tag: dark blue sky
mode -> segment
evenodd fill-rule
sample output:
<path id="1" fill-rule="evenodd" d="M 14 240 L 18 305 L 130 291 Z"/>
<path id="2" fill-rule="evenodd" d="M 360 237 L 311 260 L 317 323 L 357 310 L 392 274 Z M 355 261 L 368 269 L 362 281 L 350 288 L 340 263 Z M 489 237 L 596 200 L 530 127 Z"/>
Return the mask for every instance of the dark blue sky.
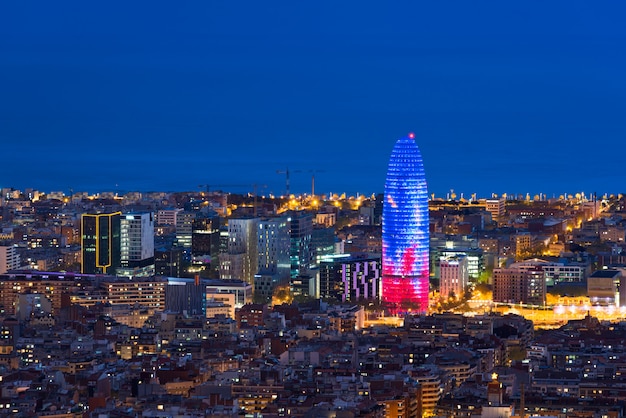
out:
<path id="1" fill-rule="evenodd" d="M 202 184 L 267 184 L 267 191 L 284 192 L 284 177 L 275 172 L 288 166 L 292 171 L 292 192 L 310 191 L 310 170 L 317 170 L 316 192 L 382 192 L 387 160 L 396 139 L 412 130 L 422 151 L 430 191 L 442 196 L 450 189 L 468 194 L 511 193 L 624 192 L 626 137 L 626 7 L 623 2 L 371 2 L 317 2 L 199 1 L 195 2 L 6 2 L 0 6 L 0 140 L 3 146 L 0 186 L 49 190 L 191 190 Z"/>

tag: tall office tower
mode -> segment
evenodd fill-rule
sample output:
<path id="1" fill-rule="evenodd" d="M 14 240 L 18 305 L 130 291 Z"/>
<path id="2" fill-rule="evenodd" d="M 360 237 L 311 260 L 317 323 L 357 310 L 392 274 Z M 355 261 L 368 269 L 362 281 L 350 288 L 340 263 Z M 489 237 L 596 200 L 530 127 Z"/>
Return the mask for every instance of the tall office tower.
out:
<path id="1" fill-rule="evenodd" d="M 153 275 L 155 270 L 154 247 L 154 217 L 153 213 L 140 213 L 136 214 L 126 214 L 121 217 L 120 224 L 120 261 L 121 267 L 117 269 L 117 275 L 130 277 L 135 276 L 147 277 Z"/>
<path id="2" fill-rule="evenodd" d="M 185 211 L 183 212 L 178 212 L 176 216 L 176 237 L 178 246 L 189 250 L 192 246 L 192 238 L 193 222 L 197 215 L 193 212 L 189 212 Z"/>
<path id="3" fill-rule="evenodd" d="M 392 304 L 397 311 L 414 310 L 425 312 L 428 307 L 429 275 L 429 222 L 427 185 L 420 151 L 414 140 L 414 135 L 410 134 L 397 141 L 392 151 L 388 166 L 385 188 L 382 225 L 383 257 L 383 300 Z"/>
<path id="4" fill-rule="evenodd" d="M 467 289 L 469 279 L 468 260 L 466 256 L 462 255 L 454 256 L 440 259 L 440 294 L 444 299 L 454 295 L 461 298 Z"/>
<path id="5" fill-rule="evenodd" d="M 11 270 L 18 269 L 20 265 L 20 258 L 15 246 L 9 245 L 2 245 L 0 248 L 0 274 L 3 274 Z"/>
<path id="6" fill-rule="evenodd" d="M 258 253 L 257 268 L 257 272 L 261 274 L 277 275 L 282 282 L 288 282 L 291 268 L 290 261 L 290 241 L 289 222 L 287 217 L 278 217 L 276 218 L 264 218 L 259 221 L 258 230 L 258 245 L 257 249 Z"/>
<path id="7" fill-rule="evenodd" d="M 314 267 L 318 267 L 322 257 L 334 254 L 335 250 L 335 245 L 336 239 L 335 232 L 333 227 L 326 227 L 318 226 L 313 229 L 312 236 L 312 247 L 313 251 Z"/>
<path id="8" fill-rule="evenodd" d="M 235 218 L 228 220 L 228 239 L 227 252 L 224 254 L 220 254 L 220 278 L 225 279 L 235 279 L 242 280 L 250 284 L 254 284 L 254 276 L 257 271 L 257 238 L 258 218 Z"/>
<path id="9" fill-rule="evenodd" d="M 295 278 L 301 275 L 307 275 L 314 261 L 314 251 L 311 244 L 312 240 L 313 224 L 313 215 L 300 210 L 299 212 L 290 212 L 290 237 L 291 247 L 290 251 L 291 269 L 291 279 Z"/>
<path id="10" fill-rule="evenodd" d="M 290 255 L 290 242 L 289 217 L 277 217 L 259 219 L 257 231 L 257 274 L 255 275 L 254 286 L 255 296 L 267 300 L 271 298 L 275 288 L 280 285 L 289 284 L 291 270 Z"/>
<path id="11" fill-rule="evenodd" d="M 113 212 L 115 213 L 91 214 L 83 214 L 81 218 L 81 272 L 88 274 L 114 274 L 117 268 L 120 267 L 120 224 L 121 212 Z"/>
<path id="12" fill-rule="evenodd" d="M 193 221 L 192 228 L 192 264 L 196 269 L 196 271 L 203 270 L 202 276 L 217 278 L 219 265 L 218 260 L 220 245 L 220 228 L 221 222 L 218 216 L 206 218 L 198 218 Z"/>

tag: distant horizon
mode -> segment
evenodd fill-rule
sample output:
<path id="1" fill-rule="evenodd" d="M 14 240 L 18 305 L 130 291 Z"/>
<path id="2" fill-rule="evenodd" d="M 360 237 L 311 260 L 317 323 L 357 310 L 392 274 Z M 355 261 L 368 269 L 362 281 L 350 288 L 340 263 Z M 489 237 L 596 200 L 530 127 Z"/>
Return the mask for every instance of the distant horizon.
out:
<path id="1" fill-rule="evenodd" d="M 443 198 L 452 188 L 458 195 L 527 194 L 621 193 L 626 187 L 623 164 L 626 147 L 626 55 L 625 3 L 592 3 L 574 0 L 536 4 L 488 1 L 479 3 L 393 2 L 383 4 L 351 1 L 330 3 L 190 2 L 166 5 L 131 1 L 121 7 L 85 2 L 27 4 L 7 1 L 0 14 L 0 137 L 3 159 L 0 186 L 65 190 L 196 190 L 200 184 L 266 185 L 266 193 L 285 194 L 285 179 L 277 171 L 291 170 L 291 192 L 310 192 L 312 171 L 316 171 L 316 193 L 374 194 L 383 192 L 388 160 L 395 141 L 413 131 L 423 159 L 429 193 Z"/>
<path id="2" fill-rule="evenodd" d="M 26 190 L 31 189 L 44 194 L 48 194 L 60 192 L 69 197 L 72 193 L 86 193 L 90 195 L 97 195 L 105 193 L 113 193 L 120 196 L 130 193 L 198 193 L 207 192 L 206 185 L 202 187 L 176 188 L 152 188 L 146 187 L 124 188 L 120 186 L 111 188 L 82 187 L 67 189 L 56 187 L 46 188 L 31 186 L 17 187 L 2 184 L 0 187 L 24 192 Z M 621 194 L 626 194 L 626 191 L 604 192 L 605 193 L 589 192 L 581 190 L 573 190 L 565 192 L 551 194 L 540 192 L 535 193 L 525 192 L 516 193 L 510 192 L 493 192 L 485 194 L 476 193 L 476 199 L 489 199 L 495 196 L 500 197 L 506 195 L 508 200 L 525 200 L 529 196 L 531 201 L 538 197 L 542 200 L 558 199 L 562 196 L 574 198 L 578 193 L 583 194 L 588 199 L 592 198 L 594 193 L 599 200 L 604 196 L 617 196 Z M 220 192 L 239 195 L 254 194 L 254 183 L 240 187 L 210 187 L 208 192 Z M 315 190 L 315 196 L 325 196 L 329 198 L 331 194 L 340 196 L 344 194 L 348 196 L 370 196 L 383 193 L 383 191 L 367 193 L 356 191 L 319 191 Z M 461 192 L 454 190 L 455 198 L 453 199 L 450 191 L 443 193 L 434 193 L 434 200 L 459 200 L 463 199 L 468 201 L 472 199 L 472 193 Z M 261 187 L 257 186 L 257 195 L 267 197 L 271 195 L 275 197 L 285 197 L 284 193 L 267 192 L 268 187 Z M 310 196 L 310 189 L 299 192 L 292 187 L 290 194 L 298 196 Z M 285 188 L 284 184 L 280 185 L 275 183 L 271 183 L 278 188 Z M 433 192 L 429 192 L 429 200 L 433 200 Z M 259 184 L 264 186 L 268 184 Z"/>

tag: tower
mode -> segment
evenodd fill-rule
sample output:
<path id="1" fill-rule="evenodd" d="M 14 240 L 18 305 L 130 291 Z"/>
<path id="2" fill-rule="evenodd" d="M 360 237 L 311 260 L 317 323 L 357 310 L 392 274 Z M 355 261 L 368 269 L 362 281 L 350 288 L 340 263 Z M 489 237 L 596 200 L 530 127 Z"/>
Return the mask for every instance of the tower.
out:
<path id="1" fill-rule="evenodd" d="M 97 214 L 83 214 L 81 218 L 81 272 L 89 274 L 114 274 L 116 269 L 120 266 L 120 222 L 121 212 Z"/>
<path id="2" fill-rule="evenodd" d="M 427 187 L 421 154 L 412 134 L 397 141 L 392 151 L 389 161 L 384 194 L 382 227 L 383 249 L 383 300 L 392 304 L 396 311 L 416 311 L 425 312 L 428 307 L 429 275 L 429 220 Z"/>
<path id="3" fill-rule="evenodd" d="M 155 254 L 154 249 L 154 216 L 152 212 L 146 213 L 135 213 L 127 214 L 122 216 L 120 222 L 121 237 L 120 256 L 121 267 L 117 271 L 117 275 L 130 277 L 135 276 L 149 276 L 154 275 Z"/>

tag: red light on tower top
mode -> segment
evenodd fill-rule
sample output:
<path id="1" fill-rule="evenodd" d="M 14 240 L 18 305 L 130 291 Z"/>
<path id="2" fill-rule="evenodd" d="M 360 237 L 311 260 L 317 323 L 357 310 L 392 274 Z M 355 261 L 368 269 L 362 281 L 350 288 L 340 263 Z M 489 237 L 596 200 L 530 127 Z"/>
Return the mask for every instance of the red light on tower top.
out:
<path id="1" fill-rule="evenodd" d="M 415 138 L 415 134 L 412 132 L 411 131 L 408 135 L 408 136 L 410 139 L 414 139 Z"/>

